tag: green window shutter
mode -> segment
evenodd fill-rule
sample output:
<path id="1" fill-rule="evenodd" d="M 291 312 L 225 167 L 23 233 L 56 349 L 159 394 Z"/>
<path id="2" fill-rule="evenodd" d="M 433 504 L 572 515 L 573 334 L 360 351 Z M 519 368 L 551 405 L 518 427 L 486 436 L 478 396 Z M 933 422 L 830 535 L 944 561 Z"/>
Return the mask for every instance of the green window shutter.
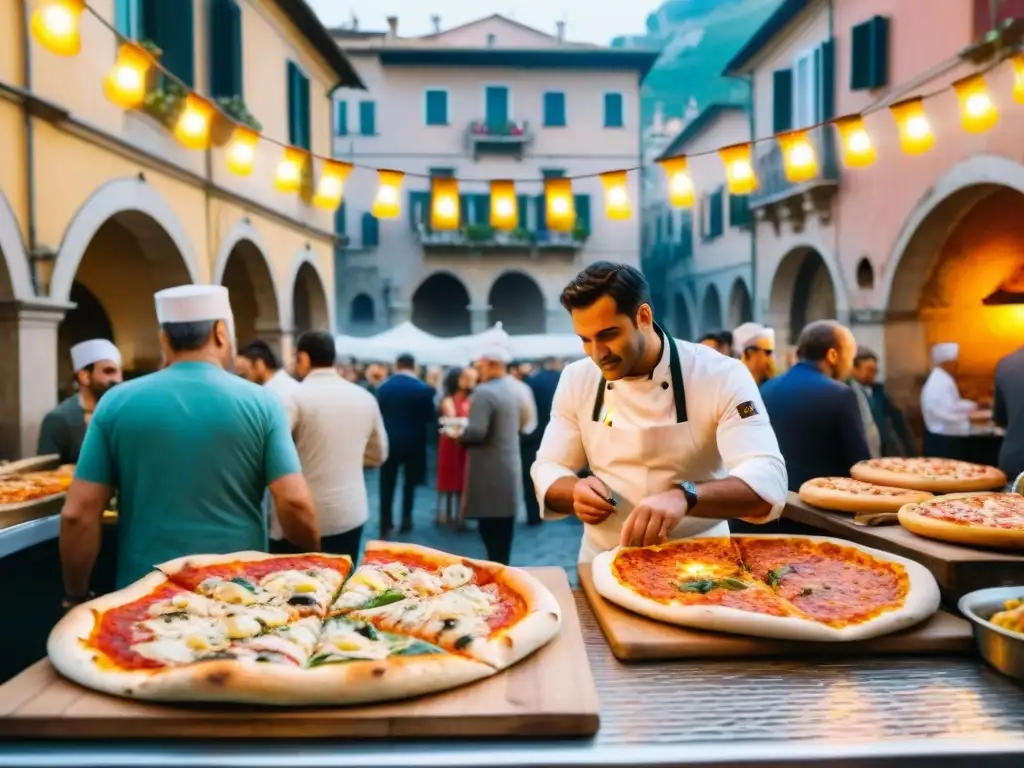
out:
<path id="1" fill-rule="evenodd" d="M 160 0 L 141 0 L 139 7 L 140 16 L 138 21 L 141 39 L 151 41 L 162 50 L 161 64 L 190 88 L 194 87 L 195 41 L 193 2 L 167 3 Z"/>
<path id="2" fill-rule="evenodd" d="M 140 35 L 139 20 L 139 0 L 116 0 L 115 9 L 115 28 L 122 36 L 132 39 L 139 39 Z"/>
<path id="3" fill-rule="evenodd" d="M 336 104 L 335 131 L 337 136 L 348 136 L 348 107 L 347 102 L 343 100 L 338 100 Z"/>
<path id="4" fill-rule="evenodd" d="M 561 178 L 565 176 L 565 169 L 542 169 L 541 171 L 543 179 L 556 178 Z"/>
<path id="5" fill-rule="evenodd" d="M 379 222 L 369 211 L 363 214 L 361 225 L 362 245 L 364 248 L 375 247 L 379 245 Z"/>
<path id="6" fill-rule="evenodd" d="M 581 229 L 589 235 L 591 230 L 590 213 L 590 194 L 578 194 L 574 196 L 574 201 L 576 217 L 575 227 Z"/>
<path id="7" fill-rule="evenodd" d="M 418 231 L 420 223 L 429 228 L 430 220 L 430 208 L 432 200 L 432 194 L 428 191 L 415 191 L 409 190 L 409 218 L 410 226 L 413 231 Z"/>
<path id="8" fill-rule="evenodd" d="M 547 230 L 546 213 L 546 204 L 545 195 L 542 194 L 534 198 L 534 204 L 536 208 L 536 231 L 541 232 Z"/>
<path id="9" fill-rule="evenodd" d="M 472 214 L 470 200 L 471 196 L 466 194 L 459 194 L 460 218 L 460 226 L 465 226 L 472 223 L 471 214 Z"/>
<path id="10" fill-rule="evenodd" d="M 287 66 L 287 84 L 289 143 L 294 146 L 309 150 L 311 146 L 310 101 L 309 80 L 294 62 L 288 61 Z"/>
<path id="11" fill-rule="evenodd" d="M 346 208 L 344 200 L 335 212 L 334 223 L 334 228 L 335 234 L 344 236 L 346 233 Z"/>
<path id="12" fill-rule="evenodd" d="M 208 9 L 208 61 L 210 88 L 210 95 L 216 98 L 229 98 L 243 96 L 242 38 L 241 11 L 234 0 L 209 0 Z"/>
<path id="13" fill-rule="evenodd" d="M 518 195 L 517 200 L 518 226 L 524 230 L 528 230 L 528 212 L 530 197 L 527 195 Z"/>
<path id="14" fill-rule="evenodd" d="M 301 138 L 303 142 L 301 146 L 307 150 L 311 149 L 312 143 L 311 138 L 311 113 L 310 82 L 308 78 L 303 75 L 300 80 L 299 84 L 300 88 L 300 111 L 302 130 Z"/>
<path id="15" fill-rule="evenodd" d="M 619 93 L 606 93 L 604 96 L 604 128 L 619 128 L 624 126 L 623 101 L 623 96 Z"/>
<path id="16" fill-rule="evenodd" d="M 724 231 L 724 189 L 720 187 L 712 194 L 710 204 L 711 205 L 709 227 L 711 237 L 718 237 L 722 235 Z"/>
<path id="17" fill-rule="evenodd" d="M 448 125 L 448 96 L 447 92 L 438 90 L 428 90 L 426 93 L 426 125 L 431 126 L 444 126 Z"/>
<path id="18" fill-rule="evenodd" d="M 750 221 L 749 196 L 737 196 L 729 195 L 729 225 L 735 227 L 744 227 L 748 225 Z"/>
<path id="19" fill-rule="evenodd" d="M 835 41 L 831 39 L 822 44 L 815 52 L 816 81 L 819 87 L 818 102 L 820 114 L 816 117 L 818 121 L 826 121 L 835 117 Z"/>
<path id="20" fill-rule="evenodd" d="M 870 42 L 868 72 L 868 82 L 870 88 L 880 88 L 888 85 L 889 67 L 889 19 L 883 16 L 876 15 L 868 23 L 870 31 L 869 38 Z"/>
<path id="21" fill-rule="evenodd" d="M 474 215 L 474 222 L 479 225 L 490 226 L 490 205 L 491 198 L 490 194 L 479 194 L 473 195 Z"/>
<path id="22" fill-rule="evenodd" d="M 453 178 L 455 175 L 455 169 L 446 167 L 432 167 L 428 169 L 428 175 L 432 178 Z"/>
<path id="23" fill-rule="evenodd" d="M 871 37 L 871 21 L 854 26 L 851 31 L 851 73 L 850 86 L 851 90 L 862 90 L 870 88 L 871 75 L 870 71 L 872 42 Z"/>
<path id="24" fill-rule="evenodd" d="M 364 136 L 372 136 L 376 135 L 375 118 L 375 103 L 372 101 L 361 101 L 359 105 L 360 134 Z"/>
<path id="25" fill-rule="evenodd" d="M 562 92 L 546 92 L 543 97 L 543 123 L 545 127 L 564 127 L 566 124 L 565 105 L 565 94 Z"/>
<path id="26" fill-rule="evenodd" d="M 773 133 L 779 133 L 792 130 L 793 122 L 793 74 L 791 69 L 781 69 L 773 72 Z"/>

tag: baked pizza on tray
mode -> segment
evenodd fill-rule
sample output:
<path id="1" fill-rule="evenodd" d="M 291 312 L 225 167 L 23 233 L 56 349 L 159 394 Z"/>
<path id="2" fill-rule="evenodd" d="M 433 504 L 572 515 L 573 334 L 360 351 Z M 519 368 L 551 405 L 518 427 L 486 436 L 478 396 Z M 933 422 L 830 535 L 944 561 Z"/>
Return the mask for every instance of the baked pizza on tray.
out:
<path id="1" fill-rule="evenodd" d="M 1007 476 L 998 468 L 956 460 L 941 458 L 911 458 L 889 457 L 860 461 L 851 468 L 851 476 L 855 479 L 871 483 L 943 494 L 949 493 L 993 490 L 1003 488 L 1007 482 Z"/>
<path id="2" fill-rule="evenodd" d="M 987 547 L 1024 549 L 1024 496 L 1014 493 L 965 493 L 961 494 L 949 494 L 918 503 L 907 504 L 899 510 L 898 519 L 905 528 L 921 536 L 957 543 Z"/>
<path id="3" fill-rule="evenodd" d="M 556 600 L 542 584 L 523 571 L 408 544 L 368 542 L 362 564 L 353 574 L 349 557 L 317 554 L 275 556 L 256 552 L 186 557 L 158 566 L 154 572 L 126 588 L 73 608 L 52 630 L 48 643 L 49 660 L 60 673 L 83 685 L 106 693 L 138 699 L 235 702 L 271 705 L 336 705 L 404 698 L 459 686 L 494 674 L 529 655 L 549 641 L 560 628 L 561 612 Z"/>
<path id="4" fill-rule="evenodd" d="M 707 630 L 798 641 L 843 641 L 862 640 L 902 630 L 930 617 L 938 608 L 940 600 L 938 585 L 929 571 L 911 560 L 846 541 L 816 536 L 767 535 L 684 539 L 644 548 L 619 547 L 596 556 L 592 569 L 595 587 L 603 597 L 632 611 L 663 622 Z"/>
<path id="5" fill-rule="evenodd" d="M 867 512 L 898 512 L 903 505 L 926 500 L 933 497 L 933 493 L 889 486 L 883 486 L 846 477 L 823 477 L 809 480 L 802 484 L 798 493 L 801 500 L 808 504 L 822 509 L 854 513 Z"/>

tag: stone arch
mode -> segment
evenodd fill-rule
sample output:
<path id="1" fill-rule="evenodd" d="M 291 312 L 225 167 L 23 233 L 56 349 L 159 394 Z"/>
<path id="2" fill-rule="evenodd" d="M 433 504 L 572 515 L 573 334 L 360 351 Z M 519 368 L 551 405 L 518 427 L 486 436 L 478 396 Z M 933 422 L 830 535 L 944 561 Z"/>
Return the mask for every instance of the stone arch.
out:
<path id="1" fill-rule="evenodd" d="M 360 293 L 352 299 L 350 304 L 349 317 L 349 324 L 358 326 L 361 325 L 365 326 L 372 325 L 376 322 L 376 309 L 374 300 L 368 293 Z"/>
<path id="2" fill-rule="evenodd" d="M 799 246 L 788 252 L 779 263 L 770 285 L 768 325 L 776 330 L 777 338 L 787 344 L 794 344 L 804 326 L 813 321 L 823 319 L 835 319 L 837 315 L 837 293 L 832 273 L 826 261 L 818 251 L 809 246 Z"/>
<path id="3" fill-rule="evenodd" d="M 59 301 L 69 301 L 72 286 L 86 252 L 103 226 L 116 217 L 140 242 L 154 245 L 159 242 L 163 252 L 174 250 L 177 260 L 184 268 L 180 273 L 180 283 L 199 283 L 199 271 L 195 252 L 183 226 L 166 201 L 151 185 L 138 178 L 112 180 L 94 192 L 77 211 L 64 235 L 54 266 L 49 293 L 50 297 Z M 153 247 L 147 247 L 147 251 L 155 251 Z"/>
<path id="4" fill-rule="evenodd" d="M 501 322 L 504 330 L 511 335 L 522 334 L 542 334 L 546 332 L 546 310 L 544 297 L 540 287 L 532 277 L 520 271 L 506 271 L 493 282 L 488 294 L 489 315 L 488 326 Z"/>
<path id="5" fill-rule="evenodd" d="M 289 317 L 291 331 L 296 336 L 307 330 L 324 330 L 333 333 L 335 328 L 331 311 L 332 306 L 328 297 L 327 283 L 318 266 L 312 251 L 306 248 L 295 261 L 289 294 Z"/>
<path id="6" fill-rule="evenodd" d="M 456 276 L 449 272 L 434 272 L 424 279 L 412 294 L 411 322 L 423 331 L 442 337 L 450 337 L 471 334 L 470 296 L 466 285 Z"/>
<path id="7" fill-rule="evenodd" d="M 236 223 L 221 243 L 214 266 L 213 281 L 228 288 L 234 314 L 236 335 L 239 343 L 244 344 L 256 338 L 263 338 L 277 347 L 282 328 L 288 326 L 281 314 L 280 295 L 273 271 L 267 257 L 268 251 L 260 233 L 246 218 Z"/>
<path id="8" fill-rule="evenodd" d="M 6 269 L 0 269 L 0 299 L 12 299 L 24 301 L 32 299 L 35 294 L 29 269 L 27 256 L 23 242 L 19 225 L 1 189 L 0 192 L 0 260 L 6 263 Z"/>
<path id="9" fill-rule="evenodd" d="M 723 330 L 723 317 L 720 294 L 718 288 L 712 283 L 707 286 L 704 293 L 701 312 L 701 331 L 705 333 L 719 331 Z"/>
<path id="10" fill-rule="evenodd" d="M 694 341 L 694 336 L 693 328 L 694 326 L 691 316 L 690 305 L 683 293 L 680 291 L 673 296 L 673 326 L 672 330 L 675 338 L 687 341 Z"/>
<path id="11" fill-rule="evenodd" d="M 746 281 L 741 277 L 737 277 L 734 281 L 730 290 L 727 324 L 729 329 L 733 329 L 744 323 L 752 321 L 753 317 L 751 296 Z"/>
<path id="12" fill-rule="evenodd" d="M 856 280 L 858 288 L 862 290 L 873 290 L 875 282 L 875 272 L 870 260 L 864 256 L 857 264 L 856 273 Z"/>

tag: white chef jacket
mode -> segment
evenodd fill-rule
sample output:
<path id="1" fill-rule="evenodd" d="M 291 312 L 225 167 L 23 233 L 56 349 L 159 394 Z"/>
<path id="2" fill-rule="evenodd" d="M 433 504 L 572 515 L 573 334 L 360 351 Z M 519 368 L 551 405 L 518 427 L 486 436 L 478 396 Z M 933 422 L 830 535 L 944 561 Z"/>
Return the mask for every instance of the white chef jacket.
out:
<path id="1" fill-rule="evenodd" d="M 376 398 L 361 386 L 347 381 L 333 368 L 313 369 L 285 402 L 303 473 L 310 488 L 322 535 L 327 536 L 344 533 L 364 524 L 368 518 L 368 502 L 363 467 L 378 467 L 386 460 L 389 448 L 387 434 Z M 272 521 L 271 538 L 280 539 L 283 535 L 275 516 Z"/>
<path id="2" fill-rule="evenodd" d="M 513 376 L 507 376 L 516 394 L 519 405 L 519 418 L 520 434 L 529 435 L 537 428 L 538 424 L 537 408 L 533 392 L 529 385 Z"/>
<path id="3" fill-rule="evenodd" d="M 971 424 L 969 417 L 978 407 L 975 402 L 961 398 L 955 379 L 946 370 L 936 366 L 931 372 L 921 392 L 921 404 L 922 414 L 926 429 L 933 434 L 941 435 L 964 436 L 970 434 Z"/>
<path id="4" fill-rule="evenodd" d="M 675 340 L 679 352 L 688 418 L 697 453 L 679 480 L 704 481 L 733 475 L 747 483 L 758 496 L 772 505 L 769 516 L 752 522 L 766 522 L 778 518 L 785 506 L 788 484 L 784 461 L 756 384 L 742 362 L 725 356 L 710 347 Z M 553 399 L 551 420 L 545 431 L 531 474 L 545 520 L 563 517 L 545 506 L 544 499 L 550 486 L 561 477 L 574 477 L 588 462 L 583 439 L 583 424 L 592 421 L 595 398 L 603 374 L 589 357 L 568 365 L 561 374 Z M 605 408 L 614 414 L 614 427 L 640 430 L 676 423 L 675 403 L 669 373 L 669 351 L 666 343 L 661 358 L 651 375 L 615 381 L 605 394 Z M 666 491 L 669 487 L 648 489 L 650 494 Z"/>

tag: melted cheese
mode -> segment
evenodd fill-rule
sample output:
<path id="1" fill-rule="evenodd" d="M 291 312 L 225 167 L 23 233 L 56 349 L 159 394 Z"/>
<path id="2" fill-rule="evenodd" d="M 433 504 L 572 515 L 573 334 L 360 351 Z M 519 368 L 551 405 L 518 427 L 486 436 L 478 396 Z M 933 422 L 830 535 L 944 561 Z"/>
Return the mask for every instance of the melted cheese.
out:
<path id="1" fill-rule="evenodd" d="M 391 643 L 387 637 L 374 631 L 362 630 L 377 637 L 368 637 L 359 631 L 361 626 L 343 619 L 332 619 L 325 624 L 324 631 L 316 650 L 316 656 L 326 656 L 332 660 L 357 659 L 384 659 L 392 653 Z"/>
<path id="2" fill-rule="evenodd" d="M 267 594 L 261 594 L 261 590 L 253 591 L 238 583 L 217 578 L 210 578 L 203 581 L 196 590 L 199 594 L 219 601 L 237 605 L 251 605 L 265 601 L 271 596 Z"/>
<path id="3" fill-rule="evenodd" d="M 452 589 L 465 585 L 471 582 L 475 574 L 472 569 L 462 564 L 453 564 L 444 567 L 440 573 L 440 579 L 445 588 Z"/>
<path id="4" fill-rule="evenodd" d="M 435 638 L 440 642 L 452 642 L 466 636 L 473 638 L 484 637 L 491 634 L 487 619 L 497 598 L 492 591 L 473 585 L 468 585 L 443 594 L 418 600 L 408 600 L 365 611 L 357 611 L 350 615 L 356 618 L 375 619 L 389 629 L 400 633 L 407 632 L 420 637 Z"/>
<path id="5" fill-rule="evenodd" d="M 197 653 L 190 648 L 183 638 L 163 639 L 146 642 L 132 646 L 135 652 L 145 657 L 170 666 L 189 663 L 196 660 Z"/>

